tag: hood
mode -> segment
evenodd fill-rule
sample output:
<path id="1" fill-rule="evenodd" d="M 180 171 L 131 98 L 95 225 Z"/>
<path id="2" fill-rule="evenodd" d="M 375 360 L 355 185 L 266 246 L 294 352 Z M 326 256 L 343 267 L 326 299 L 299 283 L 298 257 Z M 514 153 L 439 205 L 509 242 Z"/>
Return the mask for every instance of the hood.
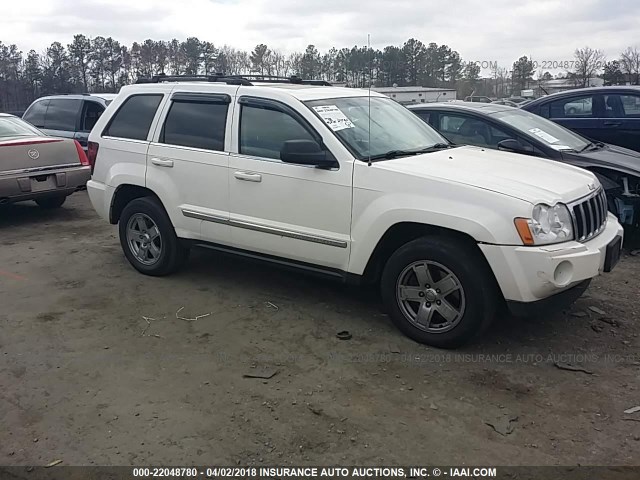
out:
<path id="1" fill-rule="evenodd" d="M 592 192 L 599 183 L 593 174 L 585 170 L 555 161 L 478 147 L 464 146 L 425 154 L 383 161 L 377 164 L 394 171 L 427 178 L 435 178 L 450 182 L 468 185 L 502 194 L 535 204 L 540 203 L 554 204 L 558 202 L 571 202 Z"/>
<path id="2" fill-rule="evenodd" d="M 626 148 L 613 145 L 605 145 L 604 147 L 597 150 L 588 151 L 581 153 L 566 151 L 562 151 L 563 158 L 570 160 L 574 160 L 582 166 L 589 167 L 599 167 L 610 168 L 628 174 L 640 177 L 640 153 Z"/>

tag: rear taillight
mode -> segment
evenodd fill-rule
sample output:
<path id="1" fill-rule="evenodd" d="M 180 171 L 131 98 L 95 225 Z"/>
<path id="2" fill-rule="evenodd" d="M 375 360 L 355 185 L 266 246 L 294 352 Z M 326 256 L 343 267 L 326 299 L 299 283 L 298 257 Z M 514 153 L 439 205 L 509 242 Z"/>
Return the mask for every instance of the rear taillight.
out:
<path id="1" fill-rule="evenodd" d="M 83 166 L 89 166 L 90 164 L 88 159 L 82 147 L 78 141 L 74 140 L 80 162 Z"/>
<path id="2" fill-rule="evenodd" d="M 89 165 L 90 163 L 92 173 L 94 171 L 98 152 L 99 146 L 99 144 L 95 142 L 88 142 L 88 149 L 87 153 L 88 159 Z"/>

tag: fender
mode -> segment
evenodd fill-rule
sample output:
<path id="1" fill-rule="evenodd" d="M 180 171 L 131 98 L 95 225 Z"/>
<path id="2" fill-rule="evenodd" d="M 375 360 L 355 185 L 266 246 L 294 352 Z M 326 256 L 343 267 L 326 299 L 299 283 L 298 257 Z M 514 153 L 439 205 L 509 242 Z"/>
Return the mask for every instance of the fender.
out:
<path id="1" fill-rule="evenodd" d="M 377 245 L 386 232 L 396 224 L 408 222 L 444 228 L 465 234 L 480 243 L 499 244 L 522 244 L 512 223 L 505 220 L 504 204 L 500 205 L 501 195 L 483 193 L 482 201 L 472 202 L 452 199 L 442 202 L 443 197 L 413 194 L 385 194 L 372 201 L 360 212 L 355 212 L 358 207 L 354 203 L 354 219 L 352 225 L 352 246 L 348 269 L 350 273 L 361 275 Z M 531 204 L 510 198 L 510 205 L 516 203 L 521 207 L 512 209 L 528 216 L 531 212 Z M 421 208 L 424 204 L 429 208 Z M 514 213 L 513 218 L 519 215 Z"/>

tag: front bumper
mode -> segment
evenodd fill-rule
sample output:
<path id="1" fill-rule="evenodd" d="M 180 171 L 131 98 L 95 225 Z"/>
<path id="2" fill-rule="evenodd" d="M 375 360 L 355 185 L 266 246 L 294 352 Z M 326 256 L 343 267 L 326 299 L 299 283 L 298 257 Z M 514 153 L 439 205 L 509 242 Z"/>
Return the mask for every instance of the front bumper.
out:
<path id="1" fill-rule="evenodd" d="M 618 237 L 623 237 L 623 229 L 613 214 L 609 213 L 606 229 L 596 237 L 583 243 L 573 241 L 559 244 L 536 247 L 518 246 L 506 246 L 482 244 L 479 245 L 493 271 L 504 297 L 507 302 L 536 302 L 568 290 L 584 281 L 595 277 L 604 271 L 607 246 Z"/>
<path id="2" fill-rule="evenodd" d="M 509 312 L 515 316 L 528 317 L 542 315 L 560 311 L 570 305 L 574 303 L 577 299 L 581 297 L 591 283 L 591 278 L 581 282 L 552 296 L 532 302 L 520 302 L 510 300 L 506 302 Z"/>

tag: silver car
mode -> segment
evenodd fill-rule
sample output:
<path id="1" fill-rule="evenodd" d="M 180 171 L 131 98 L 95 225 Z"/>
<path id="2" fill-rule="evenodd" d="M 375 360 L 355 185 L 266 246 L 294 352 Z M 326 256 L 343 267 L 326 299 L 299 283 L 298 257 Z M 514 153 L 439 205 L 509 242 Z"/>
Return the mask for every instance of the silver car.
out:
<path id="1" fill-rule="evenodd" d="M 29 200 L 33 200 L 42 208 L 57 208 L 63 204 L 67 196 L 76 191 L 84 189 L 91 175 L 91 168 L 88 158 L 78 141 L 47 136 L 31 125 L 19 118 L 12 115 L 0 113 L 0 205 Z"/>

